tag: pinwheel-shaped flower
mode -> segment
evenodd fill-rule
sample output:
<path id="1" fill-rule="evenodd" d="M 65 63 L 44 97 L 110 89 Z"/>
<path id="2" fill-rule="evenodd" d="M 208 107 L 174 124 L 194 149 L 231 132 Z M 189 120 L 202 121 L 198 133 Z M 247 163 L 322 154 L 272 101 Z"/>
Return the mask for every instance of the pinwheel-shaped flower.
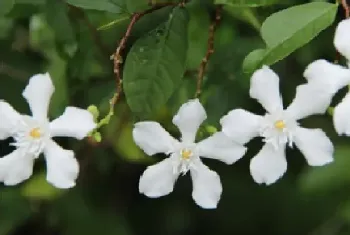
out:
<path id="1" fill-rule="evenodd" d="M 16 142 L 12 144 L 17 148 L 13 152 L 6 156 L 0 158 L 0 181 L 7 185 L 15 185 L 27 179 L 32 175 L 34 160 L 43 152 L 45 156 L 47 167 L 47 180 L 53 185 L 58 188 L 69 188 L 74 186 L 79 170 L 79 166 L 73 151 L 63 149 L 52 140 L 52 137 L 68 136 L 80 139 L 84 138 L 96 125 L 93 120 L 93 116 L 88 111 L 73 107 L 67 107 L 63 115 L 49 123 L 47 116 L 48 108 L 51 96 L 55 90 L 49 74 L 39 74 L 32 77 L 24 91 L 23 96 L 28 102 L 32 112 L 32 116 L 23 115 L 15 111 L 9 104 L 4 101 L 0 101 L 0 141 L 12 136 Z"/>
<path id="2" fill-rule="evenodd" d="M 200 206 L 204 208 L 215 208 L 221 196 L 222 191 L 222 187 L 220 179 L 217 173 L 211 170 L 201 162 L 200 157 L 210 158 L 220 160 L 228 164 L 232 164 L 239 159 L 245 154 L 246 148 L 236 143 L 231 140 L 221 132 L 217 132 L 212 136 L 196 144 L 195 141 L 196 133 L 200 125 L 207 118 L 206 113 L 203 107 L 197 99 L 184 103 L 180 108 L 177 114 L 173 119 L 173 123 L 180 129 L 182 136 L 181 141 L 174 139 L 159 123 L 149 121 L 136 123 L 133 132 L 133 137 L 135 142 L 146 154 L 151 155 L 159 153 L 164 153 L 171 156 L 157 164 L 148 167 L 141 177 L 139 184 L 139 191 L 149 197 L 154 198 L 166 195 L 172 192 L 175 182 L 180 174 L 185 175 L 189 170 L 191 175 L 193 184 L 193 191 L 192 196 L 195 202 Z"/>
<path id="3" fill-rule="evenodd" d="M 298 86 L 295 99 L 285 111 L 279 91 L 279 77 L 269 67 L 265 66 L 263 68 L 255 72 L 251 78 L 250 97 L 257 99 L 266 110 L 267 114 L 263 116 L 256 115 L 242 109 L 236 109 L 231 111 L 221 119 L 222 131 L 231 138 L 239 143 L 244 144 L 257 136 L 264 138 L 265 144 L 258 154 L 250 161 L 250 171 L 253 178 L 257 183 L 271 184 L 278 180 L 287 170 L 287 163 L 285 153 L 285 147 L 287 143 L 291 148 L 294 143 L 304 155 L 309 165 L 314 166 L 320 166 L 332 162 L 333 158 L 333 146 L 331 142 L 322 130 L 318 129 L 308 129 L 300 127 L 297 121 L 309 115 L 325 112 L 329 104 L 327 96 L 322 88 L 316 86 L 304 85 Z"/>
<path id="4" fill-rule="evenodd" d="M 329 99 L 331 99 L 338 90 L 350 84 L 350 19 L 341 21 L 337 28 L 335 33 L 334 44 L 338 51 L 347 59 L 348 63 L 348 67 L 344 67 L 340 65 L 333 64 L 325 60 L 318 60 L 310 64 L 305 71 L 304 75 L 310 84 L 317 86 L 322 86 L 329 90 L 330 94 Z M 346 134 L 344 135 L 350 136 L 350 91 L 344 98 L 334 109 L 333 118 L 333 122 L 336 130 L 339 135 Z"/>

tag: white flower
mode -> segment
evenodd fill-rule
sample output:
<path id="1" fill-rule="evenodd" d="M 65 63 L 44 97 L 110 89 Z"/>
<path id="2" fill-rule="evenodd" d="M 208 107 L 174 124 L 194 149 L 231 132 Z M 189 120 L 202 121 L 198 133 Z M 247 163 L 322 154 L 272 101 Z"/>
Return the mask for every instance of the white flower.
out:
<path id="1" fill-rule="evenodd" d="M 297 87 L 296 96 L 288 108 L 284 110 L 281 96 L 279 90 L 279 77 L 269 67 L 265 66 L 263 68 L 255 72 L 251 78 L 250 97 L 257 99 L 266 110 L 267 114 L 263 116 L 256 115 L 242 109 L 236 109 L 231 111 L 220 120 L 222 127 L 222 131 L 228 136 L 239 143 L 244 144 L 250 141 L 254 137 L 259 136 L 264 138 L 265 145 L 255 157 L 250 161 L 250 171 L 253 178 L 257 183 L 271 184 L 278 180 L 287 170 L 287 163 L 285 155 L 285 148 L 287 143 L 291 148 L 293 143 L 298 147 L 305 157 L 309 165 L 314 166 L 320 166 L 332 162 L 333 158 L 333 146 L 331 142 L 322 130 L 318 129 L 308 129 L 300 127 L 297 121 L 309 115 L 325 112 L 329 104 L 329 100 L 325 92 L 321 87 L 308 85 L 301 85 Z"/>
<path id="2" fill-rule="evenodd" d="M 246 148 L 232 141 L 221 132 L 217 132 L 212 136 L 198 143 L 194 143 L 197 131 L 202 122 L 207 118 L 206 113 L 203 107 L 197 99 L 184 103 L 180 108 L 177 114 L 173 119 L 173 123 L 181 130 L 182 137 L 180 142 L 172 137 L 159 123 L 149 121 L 136 123 L 133 132 L 133 137 L 136 144 L 148 155 L 153 155 L 159 153 L 164 153 L 170 155 L 170 157 L 152 166 L 148 167 L 140 178 L 139 187 L 139 191 L 149 197 L 155 198 L 166 195 L 172 192 L 175 183 L 179 175 L 183 175 L 190 171 L 193 183 L 193 191 L 192 196 L 195 202 L 200 206 L 204 208 L 216 208 L 222 192 L 222 186 L 218 174 L 210 169 L 202 163 L 200 157 L 210 158 L 220 160 L 228 164 L 232 164 L 239 159 L 245 154 Z"/>
<path id="3" fill-rule="evenodd" d="M 47 180 L 53 185 L 58 188 L 69 188 L 74 186 L 79 170 L 79 166 L 77 161 L 74 157 L 74 152 L 70 150 L 66 150 L 62 148 L 53 141 L 52 137 L 68 136 L 80 139 L 84 138 L 96 125 L 91 114 L 85 110 L 73 107 L 67 107 L 62 115 L 50 123 L 47 116 L 50 99 L 54 91 L 54 87 L 48 73 L 36 75 L 30 78 L 29 83 L 22 94 L 29 104 L 30 108 L 32 112 L 32 116 L 23 115 L 14 110 L 7 102 L 0 100 L 0 141 L 12 136 L 15 141 L 16 150 L 6 156 L 0 158 L 0 181 L 7 185 L 15 185 L 27 179 L 32 175 L 34 160 L 42 153 L 44 153 L 47 166 Z"/>
<path id="4" fill-rule="evenodd" d="M 347 59 L 348 63 L 348 67 L 344 67 L 339 65 L 333 64 L 325 60 L 318 60 L 310 64 L 305 71 L 304 75 L 310 84 L 317 86 L 322 86 L 328 89 L 331 94 L 329 97 L 330 101 L 335 93 L 340 89 L 350 84 L 350 19 L 340 22 L 336 30 L 334 41 L 334 44 L 338 51 Z M 333 122 L 336 130 L 339 135 L 346 134 L 344 135 L 350 136 L 350 93 L 348 93 L 342 101 L 335 107 L 333 117 Z"/>

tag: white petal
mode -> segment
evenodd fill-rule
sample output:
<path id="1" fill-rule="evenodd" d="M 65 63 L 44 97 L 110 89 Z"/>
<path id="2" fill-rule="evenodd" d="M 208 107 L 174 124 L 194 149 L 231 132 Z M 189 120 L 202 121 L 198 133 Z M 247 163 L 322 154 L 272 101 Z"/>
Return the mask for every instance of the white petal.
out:
<path id="1" fill-rule="evenodd" d="M 51 97 L 54 91 L 54 87 L 50 76 L 47 72 L 46 74 L 38 74 L 31 77 L 28 84 L 22 94 L 27 101 L 29 105 L 32 112 L 33 117 L 38 120 L 47 120 L 48 109 Z"/>
<path id="2" fill-rule="evenodd" d="M 337 91 L 350 83 L 350 69 L 344 67 L 339 65 L 333 64 L 325 60 L 316 60 L 309 65 L 304 72 L 304 76 L 308 81 L 310 83 L 321 85 L 328 89 L 330 93 L 335 94 Z"/>
<path id="3" fill-rule="evenodd" d="M 182 134 L 182 140 L 183 142 L 192 143 L 195 141 L 196 133 L 198 129 L 201 124 L 207 117 L 204 107 L 201 104 L 198 99 L 193 99 L 182 105 L 179 110 L 177 114 L 175 115 L 173 119 L 173 123 L 178 127 Z"/>
<path id="4" fill-rule="evenodd" d="M 250 171 L 253 178 L 256 183 L 260 184 L 264 183 L 267 185 L 274 183 L 283 176 L 287 169 L 287 163 L 285 155 L 285 150 L 284 146 L 277 149 L 274 148 L 272 144 L 266 143 L 257 155 L 251 160 L 250 165 Z"/>
<path id="5" fill-rule="evenodd" d="M 212 136 L 202 141 L 197 144 L 197 149 L 199 156 L 209 158 L 216 159 L 224 162 L 228 164 L 232 164 L 241 158 L 242 158 L 246 151 L 246 147 L 243 146 L 233 141 L 222 132 L 217 132 Z"/>
<path id="6" fill-rule="evenodd" d="M 288 113 L 289 117 L 293 117 L 293 119 L 298 120 L 308 116 L 317 114 L 321 114 L 325 113 L 330 104 L 332 99 L 332 95 L 329 90 L 322 86 L 316 84 L 306 83 L 308 84 L 299 85 L 296 91 L 296 95 L 293 101 L 287 109 L 286 112 Z"/>
<path id="7" fill-rule="evenodd" d="M 345 57 L 350 61 L 350 19 L 346 19 L 346 20 L 341 21 L 338 25 L 335 33 L 334 44 L 338 51 Z"/>
<path id="8" fill-rule="evenodd" d="M 144 122 L 139 122 L 134 125 L 133 133 L 133 137 L 134 141 L 146 154 L 150 156 L 159 153 L 165 153 L 167 154 L 173 151 L 175 147 L 179 142 L 175 139 L 157 122 L 146 121 Z"/>
<path id="9" fill-rule="evenodd" d="M 274 113 L 274 112 L 283 110 L 283 106 L 282 99 L 280 95 L 279 86 L 279 79 L 278 75 L 267 66 L 263 66 L 262 69 L 257 70 L 253 75 L 251 79 L 250 90 L 250 96 L 255 99 L 257 99 L 260 104 L 270 113 Z"/>
<path id="10" fill-rule="evenodd" d="M 253 138 L 259 135 L 259 130 L 260 124 L 263 118 L 263 117 L 254 114 L 249 112 L 242 109 L 234 109 L 228 113 L 228 114 L 221 118 L 220 123 L 222 127 L 222 131 L 233 140 L 238 143 L 243 144 L 247 143 Z"/>
<path id="11" fill-rule="evenodd" d="M 70 150 L 66 150 L 57 145 L 54 141 L 50 140 L 47 144 L 44 150 L 45 160 L 46 158 L 47 172 L 47 181 L 57 188 L 62 188 L 64 189 L 74 187 L 76 183 L 75 182 L 78 176 L 79 170 L 79 166 L 78 161 L 74 158 L 74 152 Z"/>
<path id="12" fill-rule="evenodd" d="M 6 139 L 7 138 L 11 136 L 14 132 L 14 128 L 18 122 L 21 118 L 21 116 L 18 112 L 13 109 L 13 107 L 6 102 L 0 100 L 0 140 Z"/>
<path id="13" fill-rule="evenodd" d="M 8 155 L 0 159 L 0 181 L 7 185 L 15 185 L 20 183 L 28 179 L 32 175 L 33 171 L 34 155 L 28 154 L 24 148 L 18 148 Z"/>
<path id="14" fill-rule="evenodd" d="M 74 107 L 67 107 L 62 115 L 50 123 L 50 129 L 52 137 L 61 136 L 74 137 L 78 139 L 82 139 L 87 136 L 87 134 L 91 131 L 96 127 L 96 123 L 94 122 L 92 114 L 86 110 Z"/>
<path id="15" fill-rule="evenodd" d="M 333 145 L 331 141 L 321 129 L 309 129 L 299 127 L 296 129 L 294 143 L 304 155 L 307 161 L 310 166 L 321 166 L 329 163 L 333 161 L 333 157 L 334 149 Z"/>
<path id="16" fill-rule="evenodd" d="M 350 136 L 350 93 L 348 93 L 339 104 L 335 107 L 333 115 L 333 120 L 334 126 L 336 130 L 339 135 L 346 134 L 344 135 Z"/>
<path id="17" fill-rule="evenodd" d="M 160 197 L 168 194 L 172 192 L 177 178 L 178 178 L 178 174 L 175 173 L 173 163 L 171 157 L 170 157 L 154 165 L 148 167 L 145 171 L 140 178 L 139 187 L 139 192 L 144 194 L 149 197 L 154 198 Z"/>
<path id="18" fill-rule="evenodd" d="M 206 166 L 199 160 L 195 165 L 195 168 L 190 170 L 193 184 L 193 189 L 192 196 L 197 205 L 203 208 L 208 209 L 212 209 L 216 208 L 219 201 L 221 197 L 222 191 L 222 186 L 221 181 L 219 175 L 215 172 L 211 170 Z"/>

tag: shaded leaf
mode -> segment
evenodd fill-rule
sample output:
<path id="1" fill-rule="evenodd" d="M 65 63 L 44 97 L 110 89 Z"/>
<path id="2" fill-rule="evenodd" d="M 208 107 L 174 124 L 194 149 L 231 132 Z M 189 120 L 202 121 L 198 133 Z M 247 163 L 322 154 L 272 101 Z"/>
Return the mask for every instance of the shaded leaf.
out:
<path id="1" fill-rule="evenodd" d="M 15 2 L 15 0 L 1 0 L 0 3 L 0 16 L 3 15 L 7 14 L 13 7 Z"/>
<path id="2" fill-rule="evenodd" d="M 120 13 L 124 10 L 114 1 L 110 0 L 97 0 L 99 1 L 93 0 L 66 0 L 67 3 L 72 5 L 78 7 L 86 9 L 95 10 L 106 11 L 114 13 Z"/>
<path id="3" fill-rule="evenodd" d="M 275 4 L 279 2 L 279 0 L 215 0 L 215 4 L 223 4 L 231 6 L 240 7 L 257 7 L 262 6 Z"/>
<path id="4" fill-rule="evenodd" d="M 144 116 L 158 110 L 161 106 L 165 104 L 174 91 L 182 77 L 185 69 L 187 46 L 187 40 L 182 40 L 187 37 L 187 33 L 188 15 L 186 9 L 177 7 L 170 15 L 168 22 L 159 26 L 154 30 L 150 32 L 144 37 L 138 40 L 133 46 L 127 57 L 124 70 L 124 88 L 128 104 L 133 112 Z"/>

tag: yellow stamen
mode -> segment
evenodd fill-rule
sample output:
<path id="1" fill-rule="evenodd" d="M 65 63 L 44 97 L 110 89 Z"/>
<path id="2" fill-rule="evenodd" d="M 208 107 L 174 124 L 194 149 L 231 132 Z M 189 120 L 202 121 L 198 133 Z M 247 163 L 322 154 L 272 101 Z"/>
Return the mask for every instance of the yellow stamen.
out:
<path id="1" fill-rule="evenodd" d="M 29 134 L 32 138 L 40 138 L 41 137 L 41 133 L 40 128 L 37 127 L 37 128 L 32 129 Z"/>
<path id="2" fill-rule="evenodd" d="M 280 120 L 276 121 L 274 125 L 275 127 L 276 128 L 280 130 L 283 130 L 286 126 L 285 122 L 283 120 Z"/>
<path id="3" fill-rule="evenodd" d="M 191 150 L 183 149 L 181 152 L 182 158 L 186 160 L 190 159 L 190 158 L 192 155 L 193 154 Z"/>

